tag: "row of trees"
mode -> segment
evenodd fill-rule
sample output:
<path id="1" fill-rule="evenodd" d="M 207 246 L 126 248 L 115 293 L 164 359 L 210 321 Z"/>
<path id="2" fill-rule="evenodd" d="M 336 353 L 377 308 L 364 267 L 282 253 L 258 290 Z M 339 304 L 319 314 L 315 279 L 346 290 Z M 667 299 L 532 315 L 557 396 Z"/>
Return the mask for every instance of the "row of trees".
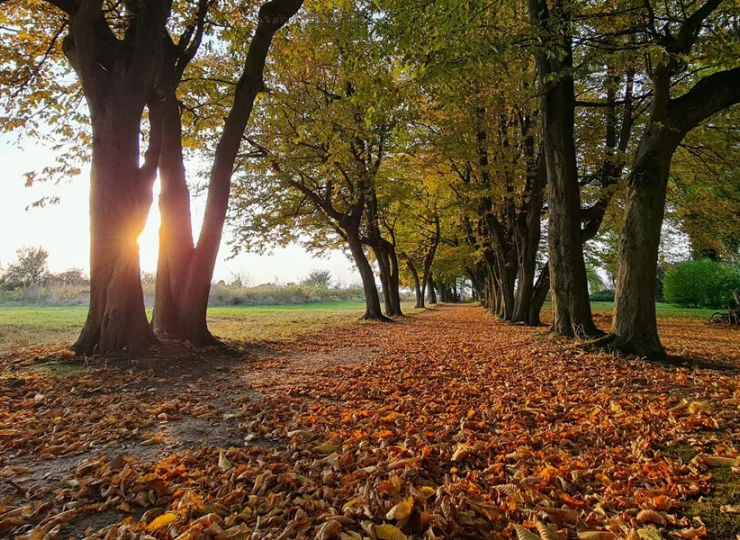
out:
<path id="1" fill-rule="evenodd" d="M 234 249 L 260 250 L 297 240 L 316 253 L 339 247 L 349 250 L 362 278 L 369 320 L 401 315 L 399 285 L 413 285 L 420 307 L 426 295 L 466 277 L 485 306 L 502 319 L 536 325 L 549 290 L 553 301 L 552 330 L 565 336 L 600 337 L 590 311 L 586 258 L 609 245 L 616 254 L 616 300 L 613 326 L 602 344 L 644 355 L 663 355 L 655 318 L 656 272 L 664 215 L 681 222 L 696 244 L 737 253 L 737 136 L 735 103 L 740 101 L 738 6 L 731 0 L 696 2 L 580 2 L 576 0 L 513 2 L 443 1 L 416 5 L 399 0 L 315 1 L 303 11 L 298 0 L 272 0 L 260 6 L 206 0 L 181 4 L 150 0 L 121 4 L 99 0 L 48 0 L 36 3 L 4 1 L 0 58 L 12 58 L 13 68 L 0 71 L 4 105 L 13 119 L 7 126 L 39 133 L 39 121 L 55 126 L 54 136 L 67 144 L 58 165 L 45 171 L 47 177 L 69 173 L 74 157 L 92 155 L 91 238 L 91 313 L 75 348 L 81 353 L 147 346 L 158 331 L 202 346 L 213 342 L 205 320 L 208 292 L 227 215 Z M 142 306 L 136 239 L 146 220 L 156 174 L 162 185 L 159 203 L 162 216 L 156 302 L 151 327 Z M 206 164 L 207 204 L 198 240 L 194 242 L 186 159 L 190 154 Z M 89 118 L 74 113 L 74 96 L 84 96 Z M 377 265 L 385 306 L 381 307 L 372 264 Z M 725 219 L 720 234 L 712 235 L 718 210 Z M 71 65 L 77 79 L 60 76 L 64 65 Z M 299 22 L 279 30 L 293 17 Z"/>

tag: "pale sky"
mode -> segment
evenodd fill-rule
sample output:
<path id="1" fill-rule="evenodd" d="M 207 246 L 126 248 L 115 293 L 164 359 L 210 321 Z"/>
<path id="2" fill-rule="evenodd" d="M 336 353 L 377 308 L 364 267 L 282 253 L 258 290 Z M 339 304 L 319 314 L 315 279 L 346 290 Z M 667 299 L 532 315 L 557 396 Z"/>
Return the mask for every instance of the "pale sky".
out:
<path id="1" fill-rule="evenodd" d="M 22 149 L 17 147 L 14 136 L 0 136 L 0 165 L 3 169 L 0 182 L 0 265 L 5 265 L 15 259 L 17 249 L 28 246 L 43 246 L 49 253 L 49 267 L 53 273 L 75 266 L 89 272 L 89 169 L 84 167 L 81 176 L 63 185 L 55 186 L 40 183 L 29 188 L 24 185 L 24 173 L 30 170 L 39 170 L 54 159 L 52 151 L 33 141 L 24 142 Z M 359 276 L 350 260 L 339 250 L 324 258 L 315 258 L 298 245 L 277 249 L 270 255 L 242 254 L 233 259 L 227 260 L 232 250 L 222 244 L 213 279 L 229 280 L 234 272 L 247 272 L 255 284 L 278 281 L 284 283 L 298 280 L 316 269 L 331 271 L 333 278 L 346 284 L 359 282 Z M 146 228 L 140 239 L 140 258 L 143 271 L 155 272 L 157 259 L 159 215 L 155 196 Z M 60 196 L 61 203 L 43 208 L 25 208 L 43 196 Z M 198 227 L 205 201 L 205 196 L 193 199 L 194 224 Z"/>

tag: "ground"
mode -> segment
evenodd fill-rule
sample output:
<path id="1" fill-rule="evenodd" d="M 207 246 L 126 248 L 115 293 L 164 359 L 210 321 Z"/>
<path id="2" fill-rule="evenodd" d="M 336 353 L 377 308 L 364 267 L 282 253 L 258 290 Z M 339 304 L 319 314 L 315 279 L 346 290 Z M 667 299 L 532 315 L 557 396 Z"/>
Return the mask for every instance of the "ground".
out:
<path id="1" fill-rule="evenodd" d="M 357 322 L 353 307 L 346 306 L 339 325 L 333 315 L 272 314 L 269 319 L 281 332 L 275 340 L 262 328 L 255 331 L 229 320 L 242 333 L 230 342 L 237 347 L 230 355 L 166 342 L 148 358 L 89 358 L 84 364 L 48 347 L 3 352 L 0 404 L 0 536 L 35 539 L 60 537 L 140 538 L 380 538 L 571 538 L 598 539 L 674 537 L 732 539 L 740 532 L 740 448 L 740 333 L 677 313 L 660 314 L 660 330 L 671 357 L 669 364 L 585 352 L 574 343 L 553 341 L 543 330 L 501 323 L 478 307 L 445 305 L 414 313 L 392 324 Z M 598 325 L 608 328 L 609 314 L 597 312 Z"/>

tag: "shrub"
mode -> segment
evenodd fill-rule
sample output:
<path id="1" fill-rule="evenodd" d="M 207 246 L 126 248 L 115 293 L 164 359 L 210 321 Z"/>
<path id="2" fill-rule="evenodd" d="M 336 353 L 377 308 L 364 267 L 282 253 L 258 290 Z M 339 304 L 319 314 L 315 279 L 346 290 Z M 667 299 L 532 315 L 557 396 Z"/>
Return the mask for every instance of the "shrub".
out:
<path id="1" fill-rule="evenodd" d="M 738 266 L 725 263 L 720 263 L 707 259 L 698 260 L 680 263 L 666 272 L 663 284 L 663 290 L 666 301 L 685 307 L 703 307 L 719 309 L 730 305 L 733 291 L 740 290 L 740 270 Z"/>
<path id="2" fill-rule="evenodd" d="M 615 290 L 602 290 L 597 292 L 590 295 L 590 301 L 595 302 L 613 302 L 615 298 Z"/>

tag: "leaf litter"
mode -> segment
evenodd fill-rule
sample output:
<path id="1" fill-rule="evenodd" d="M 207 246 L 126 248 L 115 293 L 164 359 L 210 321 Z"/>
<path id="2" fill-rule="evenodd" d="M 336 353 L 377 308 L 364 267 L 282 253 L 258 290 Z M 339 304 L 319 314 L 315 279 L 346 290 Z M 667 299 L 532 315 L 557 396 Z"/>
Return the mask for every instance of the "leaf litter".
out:
<path id="1" fill-rule="evenodd" d="M 0 535 L 31 540 L 81 536 L 94 538 L 261 539 L 293 538 L 394 540 L 408 538 L 611 539 L 712 538 L 704 523 L 684 512 L 690 502 L 710 494 L 713 469 L 730 467 L 737 474 L 740 433 L 740 379 L 736 371 L 673 366 L 591 353 L 543 339 L 541 331 L 499 323 L 477 307 L 442 307 L 393 325 L 361 324 L 312 336 L 228 364 L 223 370 L 205 369 L 188 377 L 165 377 L 151 369 L 95 369 L 57 378 L 24 369 L 23 355 L 4 360 L 7 372 L 2 379 L 0 446 Z M 726 347 L 719 331 L 690 321 L 668 321 L 683 328 L 676 342 L 682 353 L 722 362 L 724 367 L 740 366 L 740 350 Z M 191 420 L 205 425 L 202 445 L 189 449 L 172 440 L 172 427 Z M 225 447 L 208 438 L 209 430 L 225 426 L 244 444 Z M 693 460 L 679 459 L 664 450 L 678 445 L 689 445 L 697 454 Z M 78 529 L 89 515 L 109 515 L 109 522 Z M 724 505 L 723 513 L 734 516 L 738 505 Z"/>

